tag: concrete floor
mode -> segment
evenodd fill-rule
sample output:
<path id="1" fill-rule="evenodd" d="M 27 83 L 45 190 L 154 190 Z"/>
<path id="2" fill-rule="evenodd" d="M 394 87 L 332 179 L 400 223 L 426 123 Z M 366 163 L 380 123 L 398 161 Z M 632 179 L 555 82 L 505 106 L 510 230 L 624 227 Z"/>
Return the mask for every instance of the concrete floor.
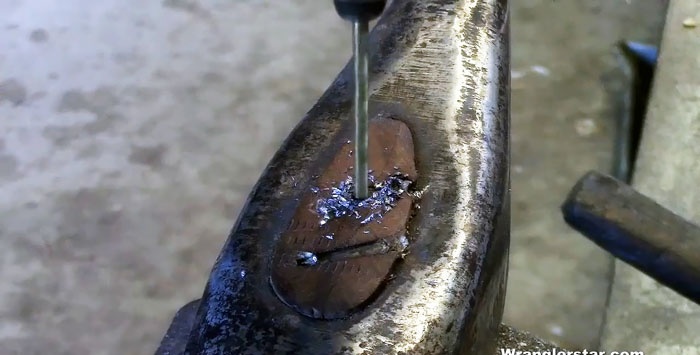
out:
<path id="1" fill-rule="evenodd" d="M 54 1 L 0 0 L 0 157 L 0 323 L 0 354 L 148 354 L 154 351 L 176 308 L 201 295 L 207 275 L 249 190 L 285 136 L 319 96 L 350 56 L 348 27 L 335 16 L 330 1 L 298 0 L 293 2 L 204 0 L 122 1 Z M 561 223 L 558 207 L 566 191 L 586 169 L 608 167 L 612 121 L 604 77 L 616 64 L 611 48 L 617 39 L 657 40 L 663 5 L 662 1 L 614 0 L 569 1 L 521 0 L 513 2 L 513 249 L 506 322 L 569 347 L 595 346 L 607 287 L 609 258 Z"/>
<path id="2" fill-rule="evenodd" d="M 614 50 L 617 41 L 624 39 L 655 43 L 659 41 L 666 3 L 662 1 L 616 1 L 607 0 L 573 1 L 521 0 L 512 3 L 512 45 L 512 186 L 512 249 L 505 322 L 518 328 L 529 330 L 566 348 L 595 348 L 598 344 L 612 268 L 612 261 L 608 255 L 586 239 L 573 231 L 563 222 L 559 208 L 569 190 L 587 170 L 596 169 L 607 172 L 611 170 L 615 109 L 612 98 L 620 91 L 619 59 Z"/>

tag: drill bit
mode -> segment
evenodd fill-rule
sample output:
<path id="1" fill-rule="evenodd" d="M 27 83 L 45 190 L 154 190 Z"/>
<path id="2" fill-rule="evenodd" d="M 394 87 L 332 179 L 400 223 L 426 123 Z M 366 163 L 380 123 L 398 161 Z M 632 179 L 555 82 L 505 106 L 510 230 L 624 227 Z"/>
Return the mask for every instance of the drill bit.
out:
<path id="1" fill-rule="evenodd" d="M 368 103 L 369 99 L 368 86 L 369 79 L 368 62 L 369 58 L 368 47 L 369 22 L 382 14 L 387 0 L 333 0 L 336 10 L 340 17 L 352 22 L 354 70 L 354 79 L 355 85 L 354 98 L 355 148 L 354 175 L 355 185 L 354 198 L 359 199 L 365 199 L 369 197 L 368 184 L 369 186 L 368 165 Z"/>
<path id="2" fill-rule="evenodd" d="M 368 75 L 368 51 L 367 44 L 369 23 L 356 19 L 353 23 L 354 81 L 355 81 L 354 102 L 355 142 L 355 191 L 354 195 L 356 199 L 366 199 L 368 196 L 368 161 L 367 157 L 368 143 Z"/>

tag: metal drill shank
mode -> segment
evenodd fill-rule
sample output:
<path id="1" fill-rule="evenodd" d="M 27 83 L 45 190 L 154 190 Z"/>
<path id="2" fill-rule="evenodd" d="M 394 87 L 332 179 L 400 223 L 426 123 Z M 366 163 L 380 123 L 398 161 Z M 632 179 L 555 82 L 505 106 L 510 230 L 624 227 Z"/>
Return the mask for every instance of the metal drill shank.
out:
<path id="1" fill-rule="evenodd" d="M 368 197 L 368 101 L 369 98 L 368 93 L 369 88 L 368 77 L 368 30 L 369 24 L 365 21 L 358 21 L 352 23 L 353 31 L 354 77 L 355 90 L 354 95 L 355 141 L 355 163 L 354 167 L 355 175 L 355 198 L 360 199 L 364 199 Z"/>
<path id="2" fill-rule="evenodd" d="M 173 325 L 174 330 L 191 329 L 190 336 L 178 342 L 167 336 L 158 354 L 467 354 L 493 354 L 504 306 L 509 238 L 509 54 L 506 0 L 393 0 L 373 30 L 368 43 L 371 103 L 369 119 L 381 116 L 402 120 L 413 134 L 419 190 L 424 190 L 408 228 L 409 250 L 393 277 L 374 301 L 345 320 L 323 321 L 306 318 L 281 302 L 270 288 L 270 260 L 281 232 L 285 230 L 314 174 L 328 162 L 353 133 L 352 100 L 352 63 L 348 65 L 281 146 L 253 190 L 215 264 L 192 323 Z"/>

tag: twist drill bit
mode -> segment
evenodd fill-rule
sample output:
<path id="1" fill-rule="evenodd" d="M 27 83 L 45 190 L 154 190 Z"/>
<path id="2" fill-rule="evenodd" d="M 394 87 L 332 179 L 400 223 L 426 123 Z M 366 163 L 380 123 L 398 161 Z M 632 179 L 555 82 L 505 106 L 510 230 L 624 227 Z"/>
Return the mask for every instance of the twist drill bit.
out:
<path id="1" fill-rule="evenodd" d="M 364 199 L 368 197 L 368 166 L 367 157 L 368 141 L 367 137 L 368 121 L 368 63 L 367 43 L 368 23 L 363 21 L 353 21 L 353 28 L 354 77 L 355 84 L 354 103 L 355 127 L 355 198 L 360 199 Z"/>
<path id="2" fill-rule="evenodd" d="M 342 19 L 352 21 L 354 70 L 354 80 L 355 84 L 354 99 L 355 143 L 355 164 L 354 169 L 355 179 L 355 186 L 354 197 L 358 199 L 364 199 L 369 196 L 368 185 L 368 161 L 367 157 L 368 143 L 368 103 L 369 99 L 368 88 L 369 79 L 368 64 L 368 42 L 369 22 L 382 14 L 386 4 L 386 0 L 333 0 L 337 12 Z"/>

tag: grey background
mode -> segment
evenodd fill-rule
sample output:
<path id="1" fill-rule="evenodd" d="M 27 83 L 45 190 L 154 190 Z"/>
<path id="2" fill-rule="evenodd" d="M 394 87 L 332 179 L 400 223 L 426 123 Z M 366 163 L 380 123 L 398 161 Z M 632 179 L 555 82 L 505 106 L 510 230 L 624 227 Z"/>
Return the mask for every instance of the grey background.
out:
<path id="1" fill-rule="evenodd" d="M 154 351 L 176 309 L 201 294 L 210 269 L 247 194 L 277 147 L 350 57 L 350 28 L 335 15 L 330 1 L 306 0 L 289 1 L 167 0 L 162 1 L 0 0 L 0 281 L 0 354 L 148 354 Z M 658 40 L 664 1 L 618 0 L 512 0 L 512 39 L 513 237 L 506 322 L 568 347 L 595 347 L 608 285 L 610 258 L 562 224 L 558 208 L 567 190 L 589 168 L 609 168 L 613 120 L 607 79 L 617 64 L 612 45 L 619 39 Z"/>

